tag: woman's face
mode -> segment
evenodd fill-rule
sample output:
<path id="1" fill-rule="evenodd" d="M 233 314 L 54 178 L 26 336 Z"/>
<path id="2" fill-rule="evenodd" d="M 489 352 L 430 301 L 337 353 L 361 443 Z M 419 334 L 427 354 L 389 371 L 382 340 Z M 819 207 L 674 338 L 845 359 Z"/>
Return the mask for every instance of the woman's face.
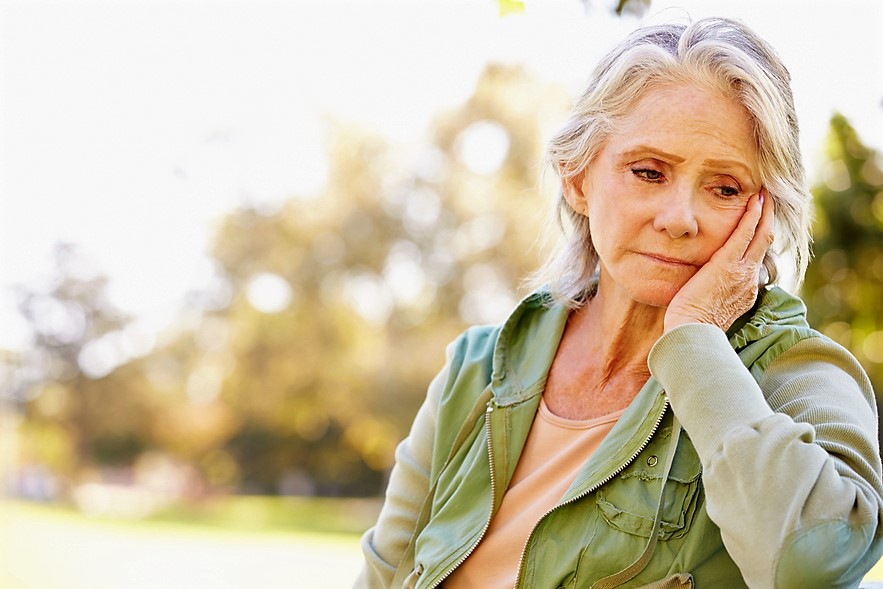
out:
<path id="1" fill-rule="evenodd" d="M 588 216 L 594 245 L 599 255 L 601 272 L 599 288 L 610 289 L 637 302 L 665 308 L 677 292 L 726 241 L 745 212 L 749 198 L 761 189 L 751 118 L 742 105 L 720 94 L 688 85 L 672 85 L 651 89 L 619 123 L 599 154 L 576 179 L 565 182 L 565 196 L 575 211 Z"/>

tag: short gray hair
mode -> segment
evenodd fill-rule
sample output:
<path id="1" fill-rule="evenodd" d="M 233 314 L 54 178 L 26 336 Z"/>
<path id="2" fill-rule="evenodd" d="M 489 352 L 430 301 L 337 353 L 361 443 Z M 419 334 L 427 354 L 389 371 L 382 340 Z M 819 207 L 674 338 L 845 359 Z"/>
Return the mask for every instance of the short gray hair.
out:
<path id="1" fill-rule="evenodd" d="M 762 185 L 775 203 L 776 248 L 768 251 L 762 263 L 766 271 L 761 281 L 770 285 L 778 280 L 777 252 L 793 259 L 795 285 L 800 285 L 810 258 L 811 195 L 807 187 L 799 145 L 799 132 L 790 85 L 790 75 L 771 46 L 740 21 L 722 18 L 706 18 L 688 25 L 676 24 L 656 25 L 637 29 L 603 58 L 594 71 L 587 88 L 577 101 L 563 127 L 549 143 L 546 156 L 548 163 L 563 177 L 577 177 L 601 150 L 619 118 L 628 114 L 649 89 L 665 84 L 685 82 L 724 92 L 743 105 L 752 118 Z M 599 259 L 591 238 L 588 218 L 573 211 L 560 190 L 555 203 L 555 217 L 566 235 L 534 279 L 547 285 L 555 300 L 574 308 L 581 306 L 590 296 Z"/>

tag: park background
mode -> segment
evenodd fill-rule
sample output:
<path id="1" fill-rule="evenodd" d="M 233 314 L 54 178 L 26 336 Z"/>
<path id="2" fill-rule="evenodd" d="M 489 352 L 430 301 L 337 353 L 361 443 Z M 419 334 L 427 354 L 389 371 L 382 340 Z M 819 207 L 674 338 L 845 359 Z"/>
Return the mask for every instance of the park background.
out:
<path id="1" fill-rule="evenodd" d="M 130 587 L 347 587 L 358 567 L 357 537 L 374 519 L 394 452 L 443 358 L 444 345 L 468 324 L 501 320 L 524 292 L 520 282 L 541 260 L 546 245 L 538 241 L 553 184 L 541 175 L 543 148 L 602 53 L 639 24 L 717 15 L 742 18 L 775 46 L 791 70 L 807 167 L 816 200 L 816 256 L 802 290 L 813 324 L 854 352 L 883 392 L 883 40 L 883 5 L 872 0 L 835 2 L 530 0 L 414 1 L 90 1 L 0 0 L 0 507 L 0 588 L 23 589 Z"/>

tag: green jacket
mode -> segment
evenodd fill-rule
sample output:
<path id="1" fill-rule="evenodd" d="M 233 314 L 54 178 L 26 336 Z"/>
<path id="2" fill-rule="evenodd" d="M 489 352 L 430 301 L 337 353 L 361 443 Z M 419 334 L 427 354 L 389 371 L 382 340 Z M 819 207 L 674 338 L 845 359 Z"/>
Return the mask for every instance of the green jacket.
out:
<path id="1" fill-rule="evenodd" d="M 806 325 L 803 303 L 779 288 L 765 290 L 754 310 L 741 318 L 726 334 L 709 325 L 683 325 L 660 338 L 649 355 L 650 378 L 554 509 L 540 519 L 523 549 L 517 588 L 587 587 L 854 587 L 879 558 L 883 499 L 874 395 L 866 376 L 850 354 Z M 408 438 L 399 446 L 384 508 L 376 526 L 362 537 L 366 563 L 356 587 L 435 587 L 463 561 L 480 541 L 507 488 L 528 435 L 567 316 L 566 309 L 550 305 L 546 294 L 528 296 L 502 326 L 470 328 L 449 347 L 446 367 L 433 382 Z M 644 554 L 645 558 L 629 575 L 598 582 L 627 568 Z"/>

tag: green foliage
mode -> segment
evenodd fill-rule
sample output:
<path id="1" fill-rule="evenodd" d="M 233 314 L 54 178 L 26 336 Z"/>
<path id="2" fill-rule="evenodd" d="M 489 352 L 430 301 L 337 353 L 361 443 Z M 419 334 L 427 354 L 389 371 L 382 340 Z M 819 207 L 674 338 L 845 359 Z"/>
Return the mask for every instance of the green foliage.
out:
<path id="1" fill-rule="evenodd" d="M 652 0 L 618 0 L 614 9 L 614 11 L 617 15 L 630 14 L 637 16 L 642 16 L 650 6 Z"/>
<path id="2" fill-rule="evenodd" d="M 524 12 L 525 8 L 524 2 L 517 0 L 497 0 L 498 2 L 499 12 L 500 16 L 505 16 L 511 14 Z"/>
<path id="3" fill-rule="evenodd" d="M 881 155 L 863 144 L 854 129 L 842 115 L 832 117 L 823 181 L 813 188 L 816 205 L 814 260 L 808 270 L 803 290 L 811 323 L 826 334 L 846 347 L 858 358 L 868 372 L 879 396 L 883 391 L 883 307 L 880 303 L 883 292 L 883 159 Z"/>

